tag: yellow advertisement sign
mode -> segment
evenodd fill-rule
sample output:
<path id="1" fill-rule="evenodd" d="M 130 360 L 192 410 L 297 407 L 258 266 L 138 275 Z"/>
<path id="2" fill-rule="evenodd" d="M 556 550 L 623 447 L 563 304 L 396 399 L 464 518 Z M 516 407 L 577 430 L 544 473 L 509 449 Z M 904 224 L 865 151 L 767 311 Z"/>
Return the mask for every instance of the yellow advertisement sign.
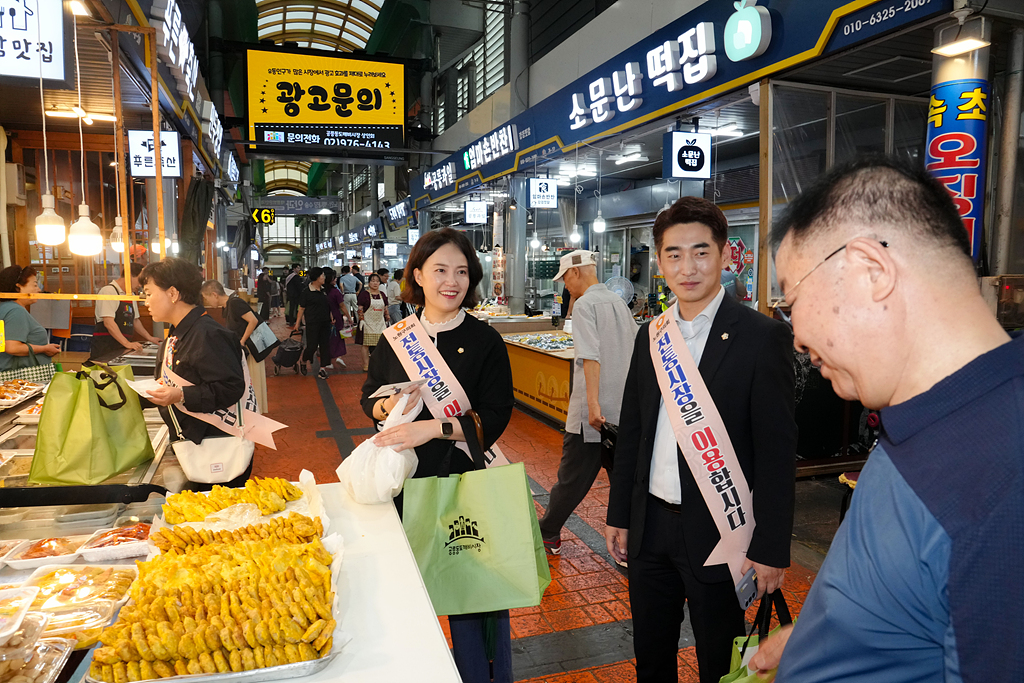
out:
<path id="1" fill-rule="evenodd" d="M 332 151 L 351 156 L 387 156 L 387 150 L 404 146 L 405 105 L 404 65 L 339 57 L 315 56 L 249 49 L 247 53 L 249 137 L 261 151 L 271 151 L 275 148 L 300 148 L 318 152 Z"/>

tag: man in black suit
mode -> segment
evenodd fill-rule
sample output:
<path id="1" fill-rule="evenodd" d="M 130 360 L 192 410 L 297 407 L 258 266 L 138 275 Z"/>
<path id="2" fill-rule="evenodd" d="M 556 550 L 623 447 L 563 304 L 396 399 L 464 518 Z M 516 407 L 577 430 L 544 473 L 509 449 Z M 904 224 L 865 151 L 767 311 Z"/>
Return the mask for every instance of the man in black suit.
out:
<path id="1" fill-rule="evenodd" d="M 730 669 L 732 639 L 744 632 L 744 616 L 735 593 L 734 575 L 727 564 L 704 565 L 722 537 L 712 515 L 722 515 L 722 500 L 713 500 L 710 508 L 676 440 L 654 366 L 648 322 L 638 333 L 624 392 L 607 517 L 606 539 L 609 551 L 620 563 L 627 560 L 638 682 L 677 681 L 677 647 L 684 603 L 688 601 L 701 683 L 717 683 Z M 794 499 L 796 428 L 792 334 L 789 328 L 725 296 L 719 276 L 729 257 L 726 218 L 714 204 L 698 197 L 684 197 L 659 215 L 653 226 L 658 265 L 679 305 L 666 313 L 673 317 L 719 413 L 752 496 L 754 527 L 745 558 L 734 556 L 741 575 L 752 567 L 757 573 L 759 595 L 780 588 L 789 561 Z"/>

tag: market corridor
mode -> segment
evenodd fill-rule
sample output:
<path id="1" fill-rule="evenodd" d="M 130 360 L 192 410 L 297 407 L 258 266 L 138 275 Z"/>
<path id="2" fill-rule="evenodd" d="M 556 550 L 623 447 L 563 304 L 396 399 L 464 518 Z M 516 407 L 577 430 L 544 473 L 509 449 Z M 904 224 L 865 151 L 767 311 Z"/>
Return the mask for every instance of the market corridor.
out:
<path id="1" fill-rule="evenodd" d="M 564 528 L 561 556 L 548 556 L 552 580 L 539 607 L 511 610 L 511 620 L 514 680 L 557 683 L 635 681 L 627 571 L 613 564 L 606 550 L 603 536 L 609 481 L 603 470 L 593 488 Z M 376 431 L 358 404 L 364 373 L 358 369 L 359 347 L 348 345 L 349 368 L 339 374 L 332 373 L 326 381 L 294 374 L 290 368 L 282 368 L 280 376 L 272 376 L 272 364 L 268 369 L 269 416 L 290 426 L 275 434 L 278 452 L 257 446 L 253 475 L 296 479 L 302 468 L 311 470 L 319 483 L 338 481 L 335 470 L 345 455 Z M 510 461 L 525 463 L 538 513 L 542 513 L 556 479 L 563 437 L 559 431 L 517 408 L 499 444 Z M 796 557 L 782 589 L 795 617 L 799 613 L 815 572 L 796 563 Z M 678 660 L 680 681 L 698 681 L 693 637 L 687 620 L 684 624 Z M 281 337 L 285 333 L 280 317 L 273 322 Z M 747 612 L 748 623 L 754 616 L 756 604 Z M 446 619 L 441 617 L 442 627 L 447 631 Z"/>

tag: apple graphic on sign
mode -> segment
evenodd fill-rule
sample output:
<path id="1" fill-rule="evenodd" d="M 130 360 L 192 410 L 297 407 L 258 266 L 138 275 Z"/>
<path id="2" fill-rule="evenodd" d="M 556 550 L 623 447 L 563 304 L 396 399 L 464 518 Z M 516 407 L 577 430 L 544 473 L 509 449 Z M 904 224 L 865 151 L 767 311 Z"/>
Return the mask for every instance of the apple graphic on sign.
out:
<path id="1" fill-rule="evenodd" d="M 726 54 L 731 61 L 736 62 L 751 59 L 764 53 L 771 41 L 772 31 L 771 17 L 767 8 L 756 5 L 757 0 L 737 0 L 734 4 L 736 12 L 730 16 L 724 30 L 724 39 Z"/>

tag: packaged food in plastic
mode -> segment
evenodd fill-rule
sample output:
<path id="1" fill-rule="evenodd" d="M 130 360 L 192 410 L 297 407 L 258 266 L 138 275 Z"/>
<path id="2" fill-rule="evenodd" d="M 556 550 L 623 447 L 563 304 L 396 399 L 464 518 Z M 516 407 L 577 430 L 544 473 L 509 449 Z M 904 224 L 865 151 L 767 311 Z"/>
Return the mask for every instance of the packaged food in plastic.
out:
<path id="1" fill-rule="evenodd" d="M 59 675 L 75 647 L 74 640 L 58 638 L 48 638 L 37 641 L 28 659 L 22 659 L 18 658 L 0 661 L 0 683 L 53 683 Z"/>
<path id="2" fill-rule="evenodd" d="M 11 634 L 0 639 L 0 661 L 19 658 L 27 661 L 31 656 L 31 651 L 41 636 L 49 620 L 49 615 L 39 612 L 29 612 L 25 616 L 19 629 Z"/>
<path id="3" fill-rule="evenodd" d="M 0 639 L 4 638 L 19 630 L 23 619 L 38 592 L 38 587 L 20 587 L 0 591 Z"/>
<path id="4" fill-rule="evenodd" d="M 36 587 L 40 590 L 31 607 L 38 610 L 51 610 L 90 604 L 98 600 L 108 600 L 116 603 L 126 599 L 131 584 L 138 575 L 137 567 L 130 565 L 101 566 L 81 565 L 40 566 L 23 585 Z"/>
<path id="5" fill-rule="evenodd" d="M 50 620 L 44 632 L 44 636 L 48 638 L 53 637 L 70 638 L 76 640 L 75 649 L 86 649 L 92 647 L 98 640 L 102 631 L 111 621 L 116 605 L 110 601 L 96 601 L 84 606 L 78 606 L 48 611 Z"/>

